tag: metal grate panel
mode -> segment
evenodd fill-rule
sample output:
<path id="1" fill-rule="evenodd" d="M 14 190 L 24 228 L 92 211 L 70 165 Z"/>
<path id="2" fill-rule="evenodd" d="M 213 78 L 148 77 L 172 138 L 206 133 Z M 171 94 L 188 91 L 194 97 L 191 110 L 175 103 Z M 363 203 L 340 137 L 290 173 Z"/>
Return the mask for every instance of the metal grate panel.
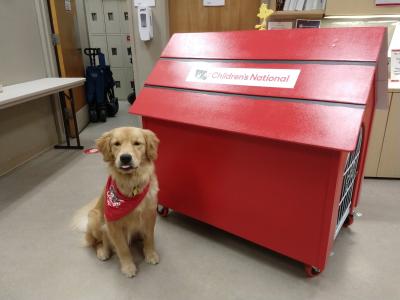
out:
<path id="1" fill-rule="evenodd" d="M 336 237 L 344 223 L 350 212 L 351 205 L 353 193 L 354 185 L 358 172 L 358 168 L 360 155 L 363 136 L 363 130 L 361 127 L 358 137 L 357 144 L 355 150 L 348 154 L 345 170 L 343 176 L 342 188 L 339 206 L 338 213 L 335 236 Z"/>

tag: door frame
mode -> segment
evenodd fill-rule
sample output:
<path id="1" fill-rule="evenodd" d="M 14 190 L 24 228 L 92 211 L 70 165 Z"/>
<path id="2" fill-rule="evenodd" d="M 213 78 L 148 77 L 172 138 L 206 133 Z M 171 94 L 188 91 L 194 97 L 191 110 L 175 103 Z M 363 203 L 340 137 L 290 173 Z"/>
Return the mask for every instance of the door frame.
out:
<path id="1" fill-rule="evenodd" d="M 59 73 L 57 63 L 55 52 L 55 49 L 52 42 L 52 31 L 50 22 L 49 11 L 48 5 L 46 0 L 34 0 L 36 15 L 39 27 L 41 41 L 42 47 L 42 52 L 45 63 L 46 76 L 51 77 L 59 77 Z M 53 95 L 51 100 L 56 130 L 58 137 L 58 142 L 61 143 L 64 141 L 65 137 L 60 103 L 58 95 Z"/>

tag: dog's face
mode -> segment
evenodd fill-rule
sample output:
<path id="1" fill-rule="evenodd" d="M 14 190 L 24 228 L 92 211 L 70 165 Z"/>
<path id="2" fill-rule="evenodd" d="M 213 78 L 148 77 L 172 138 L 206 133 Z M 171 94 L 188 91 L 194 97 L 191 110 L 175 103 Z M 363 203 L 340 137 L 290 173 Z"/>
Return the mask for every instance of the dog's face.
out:
<path id="1" fill-rule="evenodd" d="M 123 174 L 129 174 L 134 172 L 134 170 L 139 168 L 145 164 L 154 161 L 157 157 L 157 150 L 159 141 L 155 134 L 152 131 L 144 129 L 132 127 L 119 127 L 103 134 L 96 142 L 97 147 L 103 155 L 104 161 L 108 162 L 114 169 Z"/>

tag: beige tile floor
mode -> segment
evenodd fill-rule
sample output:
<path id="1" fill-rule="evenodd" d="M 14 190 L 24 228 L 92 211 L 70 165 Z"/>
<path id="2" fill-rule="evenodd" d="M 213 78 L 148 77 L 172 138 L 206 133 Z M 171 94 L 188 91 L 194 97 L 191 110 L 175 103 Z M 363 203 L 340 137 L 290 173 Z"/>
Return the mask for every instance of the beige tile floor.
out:
<path id="1" fill-rule="evenodd" d="M 300 264 L 241 239 L 178 214 L 157 221 L 156 238 L 157 246 L 162 262 L 156 266 L 146 265 L 139 253 L 135 256 L 140 271 L 135 279 L 128 279 L 120 274 L 118 263 L 115 257 L 106 262 L 99 262 L 91 250 L 80 247 L 81 234 L 70 231 L 68 224 L 74 211 L 89 200 L 98 195 L 106 177 L 106 171 L 99 155 L 85 155 L 80 152 L 51 150 L 0 179 L 0 299 L 97 299 L 171 299 L 176 300 L 185 299 L 308 299 L 395 300 L 400 299 L 400 180 L 365 180 L 359 207 L 362 216 L 357 218 L 351 228 L 342 230 L 335 243 L 332 256 L 324 273 L 314 279 L 307 279 Z M 136 120 L 127 114 L 127 105 L 122 103 L 119 117 L 102 124 L 90 125 L 82 134 L 83 143 L 88 147 L 106 129 L 122 125 L 133 125 Z"/>

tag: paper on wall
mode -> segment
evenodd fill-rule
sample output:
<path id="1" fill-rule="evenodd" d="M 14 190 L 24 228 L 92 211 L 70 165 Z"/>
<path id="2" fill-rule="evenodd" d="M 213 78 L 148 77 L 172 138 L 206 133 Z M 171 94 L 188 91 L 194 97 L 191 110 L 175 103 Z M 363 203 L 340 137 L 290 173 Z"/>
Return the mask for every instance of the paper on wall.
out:
<path id="1" fill-rule="evenodd" d="M 225 0 L 203 0 L 203 6 L 224 6 L 225 4 Z"/>
<path id="2" fill-rule="evenodd" d="M 64 6 L 66 11 L 70 11 L 72 10 L 71 1 L 72 0 L 65 0 L 64 2 Z"/>
<path id="3" fill-rule="evenodd" d="M 375 0 L 375 3 L 377 6 L 382 5 L 400 5 L 400 1 L 398 0 Z"/>
<path id="4" fill-rule="evenodd" d="M 293 23 L 289 21 L 269 21 L 268 24 L 268 30 L 286 29 L 292 29 L 293 27 Z"/>
<path id="5" fill-rule="evenodd" d="M 134 5 L 135 7 L 139 6 L 146 7 L 155 7 L 155 0 L 133 0 Z"/>
<path id="6" fill-rule="evenodd" d="M 392 49 L 391 54 L 391 81 L 400 81 L 400 49 Z"/>
<path id="7" fill-rule="evenodd" d="M 394 33 L 393 33 L 388 50 L 387 56 L 390 58 L 392 53 L 392 49 L 400 49 L 400 22 L 398 22 L 395 27 Z"/>

